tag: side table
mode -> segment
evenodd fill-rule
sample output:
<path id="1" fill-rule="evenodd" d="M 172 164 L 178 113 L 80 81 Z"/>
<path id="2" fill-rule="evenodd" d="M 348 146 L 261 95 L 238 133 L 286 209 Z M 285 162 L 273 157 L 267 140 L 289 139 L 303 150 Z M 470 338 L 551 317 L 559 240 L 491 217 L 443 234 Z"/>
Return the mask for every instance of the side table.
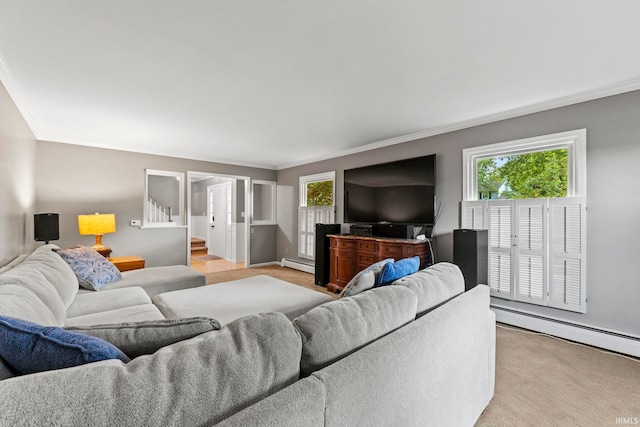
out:
<path id="1" fill-rule="evenodd" d="M 111 257 L 107 259 L 114 264 L 121 272 L 138 269 L 144 268 L 145 264 L 145 260 L 138 256 L 125 256 L 121 257 Z"/>

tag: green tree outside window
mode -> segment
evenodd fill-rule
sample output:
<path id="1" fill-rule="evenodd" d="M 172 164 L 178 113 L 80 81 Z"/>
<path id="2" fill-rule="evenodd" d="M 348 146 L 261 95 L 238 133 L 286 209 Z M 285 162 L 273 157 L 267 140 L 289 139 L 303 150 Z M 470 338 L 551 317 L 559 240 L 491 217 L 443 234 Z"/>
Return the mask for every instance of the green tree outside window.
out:
<path id="1" fill-rule="evenodd" d="M 333 205 L 333 180 L 329 180 L 327 181 L 323 181 L 307 183 L 306 200 L 306 206 L 329 206 Z"/>
<path id="2" fill-rule="evenodd" d="M 568 149 L 563 149 L 529 153 L 485 159 L 479 160 L 477 164 L 478 178 L 478 193 L 479 199 L 513 199 L 536 198 L 566 197 L 568 185 Z"/>

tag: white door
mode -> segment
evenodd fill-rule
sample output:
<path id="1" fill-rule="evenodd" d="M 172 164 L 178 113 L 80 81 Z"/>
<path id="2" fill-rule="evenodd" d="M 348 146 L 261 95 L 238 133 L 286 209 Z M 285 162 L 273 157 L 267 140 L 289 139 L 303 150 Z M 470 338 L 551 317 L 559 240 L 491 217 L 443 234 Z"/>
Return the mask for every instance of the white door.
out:
<path id="1" fill-rule="evenodd" d="M 208 209 L 209 229 L 207 245 L 209 249 L 209 254 L 217 256 L 221 258 L 228 258 L 227 254 L 230 247 L 228 240 L 228 232 L 231 192 L 231 181 L 214 185 L 208 187 Z"/>

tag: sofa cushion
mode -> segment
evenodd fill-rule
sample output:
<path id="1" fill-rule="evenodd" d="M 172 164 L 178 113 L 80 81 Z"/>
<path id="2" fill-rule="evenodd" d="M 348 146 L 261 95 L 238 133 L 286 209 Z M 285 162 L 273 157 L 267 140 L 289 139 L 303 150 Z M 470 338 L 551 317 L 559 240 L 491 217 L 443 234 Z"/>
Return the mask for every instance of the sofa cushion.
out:
<path id="1" fill-rule="evenodd" d="M 418 297 L 418 317 L 458 295 L 464 292 L 464 278 L 458 266 L 447 262 L 440 262 L 415 273 L 395 281 L 392 285 L 398 285 L 406 287 L 415 292 Z"/>
<path id="2" fill-rule="evenodd" d="M 102 290 L 109 290 L 135 286 L 143 288 L 147 294 L 151 297 L 161 293 L 203 286 L 207 283 L 204 274 L 184 265 L 173 265 L 171 266 L 161 266 L 128 271 L 121 273 L 122 279 L 117 281 L 112 282 L 104 286 Z"/>
<path id="3" fill-rule="evenodd" d="M 379 276 L 378 285 L 382 286 L 390 284 L 396 280 L 418 271 L 420 264 L 420 260 L 418 256 L 407 258 L 385 264 Z"/>
<path id="4" fill-rule="evenodd" d="M 293 323 L 302 336 L 303 346 L 301 361 L 301 373 L 305 376 L 342 358 L 386 334 L 414 320 L 416 314 L 417 298 L 414 293 L 401 287 L 381 287 L 360 294 L 321 305 L 294 319 Z"/>
<path id="5" fill-rule="evenodd" d="M 41 272 L 45 277 L 54 287 L 63 303 L 64 308 L 67 309 L 76 296 L 79 288 L 78 283 L 78 279 L 67 263 L 59 256 L 54 252 L 60 248 L 52 244 L 48 244 L 37 248 L 24 262 L 24 266 L 31 266 Z"/>
<path id="6" fill-rule="evenodd" d="M 7 264 L 1 267 L 0 268 L 0 274 L 1 274 L 13 268 L 23 262 L 28 256 L 27 254 L 23 254 L 18 256 L 17 257 Z"/>
<path id="7" fill-rule="evenodd" d="M 37 268 L 34 264 L 27 265 L 26 261 L 18 266 L 0 276 L 0 285 L 14 284 L 30 290 L 39 298 L 54 316 L 56 320 L 56 325 L 62 325 L 66 316 L 64 304 L 55 288 Z"/>
<path id="8" fill-rule="evenodd" d="M 290 320 L 323 303 L 333 300 L 331 296 L 265 275 L 259 275 L 252 277 L 190 289 L 164 293 L 153 297 L 152 301 L 166 317 L 172 319 L 199 316 L 205 316 L 215 318 L 223 325 L 244 316 L 266 312 L 283 312 Z"/>
<path id="9" fill-rule="evenodd" d="M 280 313 L 269 313 L 239 319 L 218 331 L 210 332 L 163 348 L 151 355 L 139 357 L 126 364 L 111 360 L 59 371 L 52 375 L 21 376 L 2 383 L 2 393 L 12 399 L 2 399 L 2 423 L 8 425 L 48 425 L 54 420 L 64 420 L 65 425 L 140 426 L 197 426 L 212 425 L 296 382 L 299 376 L 300 339 L 290 321 Z"/>
<path id="10" fill-rule="evenodd" d="M 59 325 L 56 318 L 46 305 L 30 290 L 19 285 L 0 285 L 0 315 L 18 318 L 30 321 L 36 323 L 49 326 Z"/>
<path id="11" fill-rule="evenodd" d="M 107 283 L 121 279 L 121 275 L 116 266 L 92 248 L 83 246 L 79 246 L 74 248 L 57 250 L 57 252 L 62 258 L 71 268 L 78 278 L 81 287 L 91 290 L 101 290 Z"/>
<path id="12" fill-rule="evenodd" d="M 98 338 L 65 330 L 58 327 L 44 326 L 23 320 L 4 316 L 0 316 L 0 341 L 2 345 L 0 349 L 0 355 L 11 367 L 17 374 L 27 374 L 71 367 L 97 361 L 112 359 L 118 359 L 124 362 L 128 362 L 129 358 L 117 348 L 111 344 Z"/>
<path id="13" fill-rule="evenodd" d="M 116 346 L 131 358 L 137 357 L 144 354 L 151 354 L 163 347 L 184 340 L 189 339 L 206 332 L 220 329 L 220 324 L 214 319 L 202 317 L 174 319 L 166 319 L 154 321 L 132 322 L 97 325 L 81 327 L 71 327 L 66 329 L 100 338 Z"/>
<path id="14" fill-rule="evenodd" d="M 379 281 L 380 274 L 385 265 L 394 261 L 392 257 L 375 263 L 356 274 L 345 286 L 339 296 L 341 298 L 355 295 L 366 290 L 373 288 Z"/>
<path id="15" fill-rule="evenodd" d="M 82 326 L 103 324 L 118 323 L 123 321 L 132 322 L 160 320 L 166 319 L 154 304 L 143 304 L 134 306 L 122 308 L 67 318 L 64 325 L 66 327 Z"/>
<path id="16" fill-rule="evenodd" d="M 131 287 L 106 291 L 79 293 L 66 312 L 67 317 L 75 317 L 139 305 L 147 304 L 151 304 L 151 300 L 144 290 L 138 287 Z"/>

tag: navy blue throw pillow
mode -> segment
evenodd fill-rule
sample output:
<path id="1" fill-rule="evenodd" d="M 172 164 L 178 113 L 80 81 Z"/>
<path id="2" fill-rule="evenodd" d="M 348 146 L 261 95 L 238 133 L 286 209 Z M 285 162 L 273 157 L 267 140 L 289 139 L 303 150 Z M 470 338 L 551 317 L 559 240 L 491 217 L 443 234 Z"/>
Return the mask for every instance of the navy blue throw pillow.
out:
<path id="1" fill-rule="evenodd" d="M 398 261 L 385 264 L 380 274 L 379 282 L 379 286 L 388 285 L 394 281 L 413 273 L 417 272 L 420 264 L 420 260 L 418 256 L 402 259 Z"/>
<path id="2" fill-rule="evenodd" d="M 131 361 L 124 353 L 110 343 L 95 337 L 69 331 L 59 327 L 44 326 L 19 319 L 4 316 L 0 316 L 0 355 L 15 372 L 21 375 L 76 366 L 92 362 L 111 359 L 118 359 L 126 363 Z"/>

